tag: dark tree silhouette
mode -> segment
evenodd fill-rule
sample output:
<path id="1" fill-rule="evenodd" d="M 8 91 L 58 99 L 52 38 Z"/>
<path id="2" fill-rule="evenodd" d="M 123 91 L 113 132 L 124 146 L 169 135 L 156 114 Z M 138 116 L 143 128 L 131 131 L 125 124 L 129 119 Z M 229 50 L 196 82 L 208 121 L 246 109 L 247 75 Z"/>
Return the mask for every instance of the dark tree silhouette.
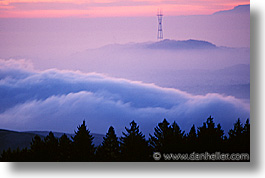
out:
<path id="1" fill-rule="evenodd" d="M 66 134 L 64 134 L 60 137 L 59 142 L 58 148 L 59 154 L 59 160 L 63 162 L 66 162 L 71 161 L 71 156 L 72 150 L 71 145 L 72 147 L 72 141 L 68 138 Z"/>
<path id="2" fill-rule="evenodd" d="M 155 127 L 154 136 L 150 135 L 149 134 L 150 138 L 149 141 L 154 151 L 165 152 L 169 152 L 168 148 L 167 146 L 171 144 L 170 135 L 170 126 L 169 122 L 165 119 L 164 118 L 163 122 L 157 124 L 159 125 Z"/>
<path id="3" fill-rule="evenodd" d="M 27 148 L 24 148 L 20 151 L 19 149 L 19 158 L 15 161 L 20 162 L 26 162 L 30 161 L 29 158 L 29 152 Z"/>
<path id="4" fill-rule="evenodd" d="M 58 161 L 59 157 L 58 143 L 58 139 L 56 138 L 55 137 L 53 133 L 51 132 L 49 132 L 49 135 L 44 138 L 44 148 L 41 149 L 44 149 L 45 161 L 52 162 Z"/>
<path id="5" fill-rule="evenodd" d="M 85 121 L 83 121 L 83 124 L 79 126 L 77 131 L 75 131 L 75 136 L 71 139 L 73 139 L 73 160 L 82 162 L 83 161 L 94 161 L 94 157 L 95 149 L 93 142 L 94 137 L 90 134 L 90 132 L 85 124 Z"/>
<path id="6" fill-rule="evenodd" d="M 172 132 L 172 148 L 169 148 L 173 151 L 181 153 L 186 152 L 188 152 L 185 149 L 185 132 L 181 130 L 177 123 L 176 124 L 175 120 L 171 126 Z"/>
<path id="7" fill-rule="evenodd" d="M 124 127 L 126 128 L 127 133 L 122 132 L 123 136 L 122 138 L 121 136 L 121 151 L 122 161 L 149 161 L 151 158 L 151 150 L 148 145 L 148 143 L 145 139 L 145 137 L 141 131 L 140 133 L 139 126 L 134 122 L 136 121 L 132 121 L 130 124 L 131 127 L 129 128 Z"/>
<path id="8" fill-rule="evenodd" d="M 243 152 L 248 153 L 249 151 L 249 145 L 250 145 L 248 141 L 250 140 L 248 136 L 250 135 L 249 132 L 249 120 L 247 120 L 245 125 L 243 128 L 243 125 L 240 120 L 239 118 L 235 124 L 234 123 L 234 128 L 230 130 L 229 129 L 228 135 L 229 133 L 228 147 L 228 151 L 234 153 L 239 153 Z"/>
<path id="9" fill-rule="evenodd" d="M 173 153 L 186 151 L 184 149 L 184 143 L 185 145 L 184 138 L 184 133 L 177 124 L 175 121 L 171 126 L 169 123 L 165 118 L 163 121 L 164 122 L 159 123 L 155 128 L 154 136 L 150 135 L 150 139 L 149 140 L 150 144 L 155 152 L 168 153 Z"/>
<path id="10" fill-rule="evenodd" d="M 106 135 L 107 136 L 103 137 L 103 141 L 101 145 L 98 147 L 96 156 L 99 162 L 100 161 L 119 161 L 120 159 L 120 144 L 118 140 L 118 137 L 116 136 L 114 128 L 111 126 L 106 134 Z"/>
<path id="11" fill-rule="evenodd" d="M 229 138 L 225 136 L 220 124 L 216 125 L 211 116 L 197 130 L 193 124 L 188 134 L 184 135 L 184 130 L 183 132 L 175 121 L 171 124 L 165 119 L 154 128 L 154 136 L 150 135 L 149 145 L 140 129 L 138 125 L 133 120 L 130 124 L 130 128 L 125 127 L 126 133 L 122 132 L 123 136 L 120 138 L 121 142 L 119 142 L 113 127 L 111 126 L 103 139 L 102 144 L 97 148 L 96 157 L 95 154 L 95 147 L 93 143 L 93 137 L 85 124 L 85 121 L 78 127 L 72 140 L 68 138 L 66 134 L 62 135 L 59 141 L 52 132 L 42 140 L 40 136 L 36 135 L 33 139 L 29 149 L 25 148 L 21 150 L 18 148 L 14 150 L 8 149 L 3 151 L 0 158 L 0 161 L 12 162 L 27 161 L 34 161 L 38 162 L 49 161 L 53 162 L 58 161 L 154 161 L 153 156 L 153 152 L 168 153 L 202 153 L 206 152 L 211 153 L 219 152 L 224 153 L 250 153 L 250 123 L 248 118 L 243 126 L 239 118 L 236 122 L 233 128 L 229 130 L 228 134 Z"/>
<path id="12" fill-rule="evenodd" d="M 190 130 L 188 134 L 187 133 L 186 142 L 186 151 L 190 153 L 198 151 L 198 139 L 196 131 L 195 125 L 193 125 Z"/>
<path id="13" fill-rule="evenodd" d="M 249 153 L 250 155 L 250 124 L 249 119 L 247 119 L 245 124 L 244 127 L 243 133 L 245 142 L 244 143 L 244 151 L 245 153 Z"/>
<path id="14" fill-rule="evenodd" d="M 12 151 L 10 150 L 12 149 L 8 149 L 7 153 L 8 153 L 7 157 L 8 156 L 7 160 L 4 161 L 20 162 L 25 162 L 30 161 L 28 155 L 29 157 L 27 148 L 25 148 L 21 150 L 20 149 L 18 146 L 17 149 Z"/>
<path id="15" fill-rule="evenodd" d="M 32 140 L 32 142 L 30 148 L 30 158 L 28 158 L 32 161 L 37 161 L 42 162 L 46 160 L 45 155 L 44 148 L 43 150 L 44 146 L 44 142 L 41 140 L 40 136 L 36 135 Z"/>
<path id="16" fill-rule="evenodd" d="M 11 148 L 9 148 L 5 151 L 4 149 L 1 155 L 1 161 L 4 162 L 12 162 L 17 160 L 13 157 L 15 157 L 11 150 Z"/>
<path id="17" fill-rule="evenodd" d="M 203 123 L 203 126 L 198 128 L 198 141 L 200 146 L 198 150 L 196 151 L 205 152 L 213 152 L 211 153 L 218 152 L 222 152 L 223 148 L 224 131 L 222 129 L 220 124 L 219 123 L 216 127 L 215 124 L 213 121 L 213 118 L 210 116 L 207 120 L 207 121 Z"/>

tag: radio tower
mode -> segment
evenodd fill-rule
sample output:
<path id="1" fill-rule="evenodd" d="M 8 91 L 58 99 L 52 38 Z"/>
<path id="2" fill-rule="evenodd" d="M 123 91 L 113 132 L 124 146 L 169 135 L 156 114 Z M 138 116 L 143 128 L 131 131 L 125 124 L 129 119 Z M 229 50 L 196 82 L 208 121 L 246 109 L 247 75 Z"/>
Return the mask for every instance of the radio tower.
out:
<path id="1" fill-rule="evenodd" d="M 158 20 L 158 29 L 157 38 L 158 40 L 162 40 L 163 38 L 162 23 L 162 17 L 163 15 L 160 9 L 157 14 Z"/>

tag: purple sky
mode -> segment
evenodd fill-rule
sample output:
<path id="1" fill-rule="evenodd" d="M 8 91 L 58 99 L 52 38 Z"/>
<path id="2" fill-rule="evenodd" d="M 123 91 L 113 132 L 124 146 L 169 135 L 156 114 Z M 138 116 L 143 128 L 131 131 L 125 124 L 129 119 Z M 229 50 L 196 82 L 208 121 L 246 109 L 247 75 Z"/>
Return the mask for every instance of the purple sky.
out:
<path id="1" fill-rule="evenodd" d="M 120 43 L 156 41 L 157 29 L 157 18 L 154 13 L 154 17 L 124 17 L 102 18 L 77 18 L 23 19 L 6 19 L 0 18 L 0 58 L 18 57 L 41 58 L 39 57 L 53 58 L 66 56 L 76 52 L 83 51 L 89 48 L 97 48 L 109 44 Z M 163 26 L 164 38 L 179 40 L 195 39 L 208 41 L 218 46 L 239 47 L 250 47 L 250 16 L 249 7 L 245 6 L 234 10 L 213 15 L 187 16 L 167 16 L 164 11 Z"/>

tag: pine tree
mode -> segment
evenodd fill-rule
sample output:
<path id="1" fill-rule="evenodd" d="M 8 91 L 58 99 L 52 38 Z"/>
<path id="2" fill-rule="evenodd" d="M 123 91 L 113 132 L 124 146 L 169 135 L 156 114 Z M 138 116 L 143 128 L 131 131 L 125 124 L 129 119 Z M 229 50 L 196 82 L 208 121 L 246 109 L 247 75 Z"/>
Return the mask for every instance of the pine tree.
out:
<path id="1" fill-rule="evenodd" d="M 243 133 L 243 127 L 241 122 L 239 118 L 235 124 L 234 123 L 234 128 L 229 131 L 229 133 L 228 133 L 230 138 L 233 139 L 239 137 L 241 137 Z"/>
<path id="2" fill-rule="evenodd" d="M 244 127 L 243 131 L 244 139 L 245 143 L 244 141 L 244 153 L 249 153 L 250 155 L 250 124 L 249 119 L 247 119 L 245 124 Z"/>
<path id="3" fill-rule="evenodd" d="M 36 161 L 41 162 L 46 160 L 45 156 L 44 152 L 45 154 L 44 147 L 44 143 L 41 139 L 40 136 L 36 135 L 32 140 L 30 148 L 30 160 L 32 161 Z"/>
<path id="4" fill-rule="evenodd" d="M 116 136 L 114 128 L 111 126 L 106 134 L 106 135 L 103 139 L 102 145 L 99 146 L 97 150 L 97 155 L 96 155 L 98 160 L 101 161 L 119 161 L 120 159 L 120 144 L 118 140 L 118 137 Z"/>
<path id="5" fill-rule="evenodd" d="M 197 135 L 195 125 L 193 125 L 190 130 L 187 136 L 186 141 L 186 148 L 187 152 L 191 152 L 190 153 L 198 151 L 197 150 L 198 139 Z"/>
<path id="6" fill-rule="evenodd" d="M 49 135 L 44 138 L 44 146 L 45 152 L 44 150 L 45 161 L 52 162 L 58 161 L 59 154 L 58 147 L 58 139 L 56 138 L 55 137 L 53 133 L 51 132 L 49 132 Z"/>
<path id="7" fill-rule="evenodd" d="M 123 136 L 122 138 L 121 136 L 121 151 L 122 161 L 149 161 L 151 158 L 151 151 L 148 145 L 148 143 L 145 139 L 145 137 L 141 131 L 140 133 L 139 126 L 134 122 L 136 121 L 132 121 L 130 124 L 131 127 L 129 128 L 125 128 L 127 132 L 127 133 L 122 132 Z"/>
<path id="8" fill-rule="evenodd" d="M 59 150 L 59 160 L 63 162 L 66 162 L 71 161 L 71 149 L 72 143 L 70 139 L 68 138 L 66 134 L 63 134 L 59 139 L 58 152 Z"/>
<path id="9" fill-rule="evenodd" d="M 185 131 L 182 131 L 176 122 L 174 121 L 172 125 L 171 124 L 172 134 L 172 146 L 171 150 L 174 152 L 180 153 L 183 152 L 188 152 L 185 149 Z"/>
<path id="10" fill-rule="evenodd" d="M 90 134 L 90 132 L 85 124 L 85 121 L 83 121 L 83 124 L 79 126 L 77 131 L 75 132 L 75 136 L 71 139 L 73 139 L 73 152 L 74 150 L 73 156 L 73 160 L 81 162 L 82 161 L 94 161 L 94 157 L 95 149 L 93 142 L 94 137 Z"/>
<path id="11" fill-rule="evenodd" d="M 27 148 L 23 148 L 20 152 L 20 160 L 18 161 L 25 162 L 29 162 L 30 160 L 29 155 L 30 157 L 29 152 Z"/>
<path id="12" fill-rule="evenodd" d="M 195 125 L 193 125 L 190 130 L 187 136 L 187 138 L 191 141 L 189 142 L 193 142 L 196 141 L 197 137 L 196 128 L 195 130 Z"/>
<path id="13" fill-rule="evenodd" d="M 165 119 L 164 118 L 163 122 L 159 123 L 157 127 L 155 127 L 155 129 L 154 136 L 150 135 L 150 139 L 149 140 L 150 144 L 155 152 L 170 153 L 177 153 L 185 151 L 184 148 L 185 141 L 184 138 L 184 131 L 181 131 L 181 130 L 177 123 L 175 122 L 174 121 L 172 125 L 168 124 L 170 123 Z"/>
<path id="14" fill-rule="evenodd" d="M 234 128 L 230 130 L 229 129 L 228 135 L 229 133 L 229 138 L 228 143 L 229 151 L 233 153 L 244 153 L 248 152 L 248 149 L 250 144 L 246 142 L 248 142 L 249 138 L 247 138 L 249 127 L 249 120 L 247 120 L 245 125 L 243 128 L 243 125 L 240 120 L 239 118 L 234 125 Z"/>
<path id="15" fill-rule="evenodd" d="M 16 150 L 13 150 L 12 154 L 13 160 L 13 162 L 20 162 L 21 160 L 21 151 L 19 147 L 18 146 Z"/>
<path id="16" fill-rule="evenodd" d="M 150 139 L 149 140 L 150 144 L 155 152 L 166 152 L 166 153 L 170 152 L 169 147 L 168 147 L 171 143 L 170 135 L 171 131 L 169 122 L 165 119 L 164 118 L 163 122 L 157 124 L 159 125 L 155 127 L 155 129 L 154 136 L 150 135 Z"/>
<path id="17" fill-rule="evenodd" d="M 15 161 L 13 159 L 13 155 L 11 149 L 12 148 L 8 148 L 6 152 L 4 149 L 1 155 L 1 162 L 10 162 Z"/>
<path id="18" fill-rule="evenodd" d="M 223 152 L 221 151 L 225 148 L 222 147 L 223 143 L 224 136 L 224 132 L 222 129 L 220 124 L 216 125 L 218 126 L 216 127 L 212 117 L 210 116 L 207 120 L 207 121 L 203 123 L 203 126 L 198 128 L 198 142 L 199 146 L 198 151 L 203 152 L 212 152 L 210 153 L 217 152 Z"/>

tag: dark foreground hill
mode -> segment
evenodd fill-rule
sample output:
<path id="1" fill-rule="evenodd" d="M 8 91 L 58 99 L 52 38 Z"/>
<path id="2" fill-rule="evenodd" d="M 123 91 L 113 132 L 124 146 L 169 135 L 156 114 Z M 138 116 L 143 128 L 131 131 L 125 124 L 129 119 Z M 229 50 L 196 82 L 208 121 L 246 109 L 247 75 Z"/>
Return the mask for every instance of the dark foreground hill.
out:
<path id="1" fill-rule="evenodd" d="M 3 150 L 8 150 L 6 149 L 11 148 L 11 150 L 14 150 L 18 148 L 19 147 L 20 149 L 28 147 L 27 148 L 31 147 L 30 146 L 30 144 L 35 135 L 39 135 L 43 140 L 49 133 L 49 131 L 34 131 L 22 132 L 12 131 L 8 130 L 0 129 L 0 152 L 1 154 Z M 97 134 L 93 134 L 92 132 L 92 134 L 94 137 L 93 143 L 97 146 L 100 145 L 103 140 L 103 136 L 105 135 Z M 58 132 L 53 132 L 55 137 L 60 138 L 64 133 Z M 72 138 L 70 137 L 75 135 L 73 134 L 65 133 L 70 138 Z"/>
<path id="2" fill-rule="evenodd" d="M 24 148 L 29 147 L 32 140 L 32 138 L 37 134 L 31 133 L 19 132 L 7 130 L 0 129 L 0 152 L 1 154 L 3 150 L 7 150 L 9 147 L 13 150 L 17 148 L 17 147 L 22 148 Z M 41 136 L 42 140 L 44 137 L 45 136 Z"/>

